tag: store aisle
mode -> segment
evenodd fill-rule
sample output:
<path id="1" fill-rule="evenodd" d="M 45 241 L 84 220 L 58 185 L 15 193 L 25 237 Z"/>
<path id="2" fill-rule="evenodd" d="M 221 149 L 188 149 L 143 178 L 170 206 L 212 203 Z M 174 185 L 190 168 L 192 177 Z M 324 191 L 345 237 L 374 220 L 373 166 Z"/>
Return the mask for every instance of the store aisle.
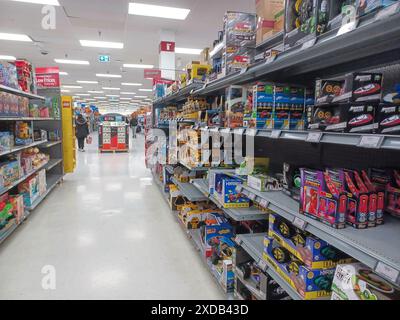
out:
<path id="1" fill-rule="evenodd" d="M 86 153 L 79 153 L 79 162 L 77 170 L 74 174 L 66 176 L 65 180 L 18 230 L 0 246 L 0 299 L 205 299 L 224 299 L 222 294 L 184 233 L 171 213 L 144 165 L 143 136 L 139 135 L 130 154 L 99 154 L 95 148 L 96 143 L 89 147 Z M 56 290 L 46 290 L 42 288 L 43 279 L 48 280 L 49 276 L 42 273 L 43 266 L 54 266 L 56 273 Z"/>

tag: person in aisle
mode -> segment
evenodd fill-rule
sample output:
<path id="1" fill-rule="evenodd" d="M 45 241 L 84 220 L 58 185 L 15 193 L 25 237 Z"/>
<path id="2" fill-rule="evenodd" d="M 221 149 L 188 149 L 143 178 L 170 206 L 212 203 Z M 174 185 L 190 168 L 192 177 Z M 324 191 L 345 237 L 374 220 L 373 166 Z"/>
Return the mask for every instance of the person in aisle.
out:
<path id="1" fill-rule="evenodd" d="M 85 139 L 88 137 L 89 133 L 89 129 L 88 124 L 86 120 L 83 116 L 82 114 L 79 114 L 76 120 L 76 135 L 78 142 L 78 147 L 80 152 L 85 152 L 84 148 L 85 146 Z"/>
<path id="2" fill-rule="evenodd" d="M 132 129 L 133 133 L 133 138 L 136 138 L 136 134 L 138 123 L 138 121 L 136 117 L 132 116 L 131 120 L 130 121 L 130 125 Z"/>

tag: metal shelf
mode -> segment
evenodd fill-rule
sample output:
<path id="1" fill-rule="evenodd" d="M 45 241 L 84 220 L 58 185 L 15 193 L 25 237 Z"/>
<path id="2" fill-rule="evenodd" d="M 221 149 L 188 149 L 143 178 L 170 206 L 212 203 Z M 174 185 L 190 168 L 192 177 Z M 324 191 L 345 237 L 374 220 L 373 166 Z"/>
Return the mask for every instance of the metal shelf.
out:
<path id="1" fill-rule="evenodd" d="M 250 279 L 244 279 L 244 277 L 242 271 L 238 269 L 240 268 L 235 267 L 234 269 L 235 277 L 240 280 L 240 281 L 255 297 L 259 300 L 266 300 L 266 294 L 261 291 L 256 287 L 256 283 L 253 279 L 249 278 Z"/>
<path id="2" fill-rule="evenodd" d="M 2 85 L 0 85 L 0 91 L 9 93 L 24 97 L 34 100 L 43 100 L 44 102 L 45 98 L 44 97 L 29 93 L 16 89 Z"/>
<path id="3" fill-rule="evenodd" d="M 46 179 L 47 184 L 47 188 L 46 193 L 33 202 L 31 206 L 25 208 L 29 211 L 33 211 L 48 195 L 56 186 L 63 178 L 63 176 L 61 175 L 48 175 Z M 26 215 L 29 216 L 29 215 L 30 214 Z"/>
<path id="4" fill-rule="evenodd" d="M 60 121 L 60 119 L 50 118 L 41 118 L 23 117 L 0 117 L 0 121 Z"/>
<path id="5" fill-rule="evenodd" d="M 22 146 L 14 147 L 10 150 L 4 151 L 0 153 L 0 157 L 3 156 L 15 153 L 23 150 L 26 149 L 33 147 L 38 146 L 47 142 L 47 140 L 43 141 L 38 141 L 31 144 Z"/>
<path id="6" fill-rule="evenodd" d="M 63 159 L 51 159 L 45 167 L 45 168 L 48 172 L 50 170 L 59 164 L 62 163 Z"/>
<path id="7" fill-rule="evenodd" d="M 179 163 L 189 170 L 192 171 L 207 171 L 211 168 L 205 167 L 197 167 L 195 168 L 191 167 L 187 164 L 182 161 L 179 161 Z"/>
<path id="8" fill-rule="evenodd" d="M 179 189 L 183 196 L 187 198 L 188 200 L 192 202 L 203 201 L 207 200 L 208 198 L 201 193 L 193 184 L 189 183 L 184 183 L 180 182 L 174 177 L 171 178 L 172 182 L 176 185 L 177 185 Z"/>
<path id="9" fill-rule="evenodd" d="M 50 148 L 56 145 L 58 145 L 62 143 L 61 139 L 60 141 L 53 141 L 47 142 L 47 143 L 40 146 L 42 148 Z"/>
<path id="10" fill-rule="evenodd" d="M 174 174 L 174 167 L 171 165 L 166 165 L 165 167 L 167 172 L 171 174 Z"/>
<path id="11" fill-rule="evenodd" d="M 199 83 L 195 82 L 188 85 L 177 92 L 168 96 L 159 99 L 153 102 L 154 107 L 155 106 L 162 106 L 166 104 L 171 103 L 171 104 L 186 100 L 186 98 L 190 95 L 196 90 L 200 88 L 205 84 L 201 83 Z"/>
<path id="12" fill-rule="evenodd" d="M 346 253 L 350 256 L 358 260 L 374 270 L 388 280 L 398 285 L 400 284 L 400 250 L 398 250 L 400 242 L 400 220 L 394 218 L 388 215 L 385 216 L 385 224 L 377 227 L 364 230 L 359 230 L 349 226 L 344 229 L 335 229 L 321 222 L 305 216 L 299 213 L 299 204 L 283 192 L 259 192 L 246 186 L 242 186 L 245 195 L 254 194 L 258 201 L 265 200 L 268 208 L 288 220 L 296 226 L 300 226 L 306 231 L 326 241 L 338 249 Z"/>
<path id="13" fill-rule="evenodd" d="M 237 244 L 241 246 L 254 260 L 260 269 L 269 274 L 288 294 L 292 299 L 297 300 L 303 300 L 301 296 L 284 280 L 282 279 L 280 275 L 263 260 L 264 240 L 266 233 L 261 234 L 248 234 L 238 235 L 235 240 Z"/>
<path id="14" fill-rule="evenodd" d="M 15 218 L 12 222 L 12 224 L 5 230 L 0 231 L 0 244 L 8 238 L 17 228 L 19 226 L 15 220 Z"/>
<path id="15" fill-rule="evenodd" d="M 282 31 L 278 33 L 277 33 L 266 39 L 262 42 L 256 46 L 257 51 L 258 50 L 269 49 L 278 45 L 283 42 L 284 36 L 284 32 Z"/>

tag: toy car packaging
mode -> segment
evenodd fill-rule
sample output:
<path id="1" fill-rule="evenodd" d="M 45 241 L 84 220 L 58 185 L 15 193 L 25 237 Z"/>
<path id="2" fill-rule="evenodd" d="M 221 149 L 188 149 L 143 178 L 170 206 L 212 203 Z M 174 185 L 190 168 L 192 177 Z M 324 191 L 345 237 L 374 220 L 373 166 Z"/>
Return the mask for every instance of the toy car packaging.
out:
<path id="1" fill-rule="evenodd" d="M 227 46 L 248 47 L 255 47 L 256 41 L 256 15 L 254 14 L 230 11 L 225 14 L 224 19 L 224 26 L 226 41 Z"/>
<path id="2" fill-rule="evenodd" d="M 247 180 L 247 185 L 252 188 L 258 191 L 264 192 L 267 191 L 281 191 L 282 189 L 282 177 L 278 175 L 277 176 L 273 176 L 264 174 L 255 174 L 253 175 L 248 175 Z"/>
<path id="3" fill-rule="evenodd" d="M 275 85 L 274 88 L 274 107 L 272 123 L 272 129 L 284 130 L 288 130 L 290 126 L 291 99 L 290 92 L 291 88 L 287 86 L 279 86 Z"/>
<path id="4" fill-rule="evenodd" d="M 334 172 L 326 172 L 301 168 L 301 175 L 302 185 L 300 199 L 300 213 L 304 214 L 314 219 L 317 219 L 335 228 L 340 229 L 345 227 L 348 194 L 343 189 L 343 174 L 333 175 Z"/>
<path id="5" fill-rule="evenodd" d="M 388 185 L 386 189 L 387 193 L 387 201 L 386 212 L 396 217 L 400 218 L 400 171 L 398 170 L 393 170 L 393 182 Z"/>
<path id="6" fill-rule="evenodd" d="M 396 0 L 358 0 L 356 1 L 357 5 L 357 12 L 358 16 L 362 16 L 367 14 L 380 8 L 389 6 L 397 2 Z"/>
<path id="7" fill-rule="evenodd" d="M 340 251 L 314 236 L 296 228 L 286 220 L 275 214 L 270 214 L 269 219 L 269 238 L 273 239 L 281 246 L 281 250 L 285 250 L 287 254 L 292 255 L 298 259 L 307 267 L 311 269 L 323 269 L 332 268 L 339 264 L 352 262 L 353 260 Z"/>
<path id="8" fill-rule="evenodd" d="M 360 263 L 350 264 L 338 265 L 336 269 L 332 285 L 332 300 L 400 300 L 400 290 L 379 276 L 373 271 L 371 269 Z"/>
<path id="9" fill-rule="evenodd" d="M 226 91 L 226 101 L 225 106 L 227 122 L 228 127 L 234 129 L 234 128 L 243 127 L 244 108 L 247 102 L 247 88 L 243 86 L 229 86 Z"/>
<path id="10" fill-rule="evenodd" d="M 253 111 L 256 116 L 257 128 L 268 128 L 273 129 L 273 122 L 274 100 L 274 86 L 271 84 L 258 84 L 253 87 Z"/>
<path id="11" fill-rule="evenodd" d="M 377 114 L 378 128 L 378 132 L 382 134 L 400 134 L 400 105 L 390 104 L 384 104 L 386 103 L 380 105 Z"/>
<path id="12" fill-rule="evenodd" d="M 223 74 L 228 75 L 240 71 L 250 66 L 254 58 L 254 49 L 245 47 L 231 46 L 227 46 L 224 54 L 224 58 L 222 64 L 222 68 L 225 73 Z"/>
<path id="13" fill-rule="evenodd" d="M 290 121 L 289 126 L 290 130 L 305 130 L 305 88 L 290 87 L 290 104 L 289 115 Z"/>
<path id="14" fill-rule="evenodd" d="M 369 198 L 369 202 L 370 220 L 374 217 L 375 212 L 375 224 L 380 225 L 384 223 L 384 216 L 386 196 L 385 193 L 385 189 L 389 182 L 390 181 L 386 182 L 382 185 L 381 183 L 386 180 L 386 170 L 380 170 L 370 169 L 369 171 L 363 170 L 361 172 L 362 178 L 370 194 Z M 374 226 L 373 221 L 369 221 L 369 226 Z M 383 171 L 385 175 L 380 175 Z"/>
<path id="15" fill-rule="evenodd" d="M 241 184 L 242 180 L 237 178 L 226 176 L 218 176 L 215 182 L 216 183 L 215 188 L 217 198 L 220 200 L 224 208 L 245 208 L 249 207 L 250 200 L 247 198 L 236 190 L 237 186 Z"/>
<path id="16" fill-rule="evenodd" d="M 331 296 L 331 286 L 335 270 L 335 268 L 325 269 L 312 269 L 308 268 L 298 259 L 283 248 L 274 240 L 266 237 L 264 241 L 264 246 L 263 259 L 270 264 L 281 277 L 295 290 L 296 290 L 303 299 L 308 300 L 316 299 Z"/>

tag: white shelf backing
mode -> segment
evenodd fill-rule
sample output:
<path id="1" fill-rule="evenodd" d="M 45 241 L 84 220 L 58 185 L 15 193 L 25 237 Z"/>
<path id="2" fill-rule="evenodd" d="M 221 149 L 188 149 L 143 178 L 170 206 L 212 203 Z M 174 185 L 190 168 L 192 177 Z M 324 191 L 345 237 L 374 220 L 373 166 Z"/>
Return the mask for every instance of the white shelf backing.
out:
<path id="1" fill-rule="evenodd" d="M 241 246 L 254 260 L 260 269 L 269 274 L 288 294 L 292 299 L 297 300 L 303 300 L 301 296 L 284 280 L 283 280 L 279 274 L 264 261 L 262 257 L 264 246 L 264 237 L 266 236 L 266 232 L 262 234 L 250 234 L 238 235 L 235 240 L 237 244 Z"/>
<path id="2" fill-rule="evenodd" d="M 48 195 L 56 186 L 63 178 L 63 176 L 61 175 L 48 175 L 46 179 L 47 185 L 47 189 L 45 194 L 37 199 L 30 207 L 26 207 L 27 210 L 29 211 L 33 211 Z"/>
<path id="3" fill-rule="evenodd" d="M 175 177 L 171 177 L 173 178 L 171 179 L 175 185 L 177 185 L 180 191 L 183 195 L 185 197 L 191 202 L 204 201 L 208 200 L 208 198 L 201 193 L 193 184 L 189 183 L 185 183 L 179 182 Z"/>
<path id="4" fill-rule="evenodd" d="M 2 85 L 0 85 L 0 91 L 9 93 L 24 97 L 34 100 L 43 100 L 44 102 L 45 98 L 44 97 L 29 93 L 16 89 L 12 88 Z"/>
<path id="5" fill-rule="evenodd" d="M 47 143 L 47 139 L 46 141 L 37 141 L 32 143 L 32 144 L 22 146 L 18 146 L 11 148 L 13 149 L 2 151 L 4 152 L 0 152 L 0 157 L 3 156 L 15 153 L 29 148 L 37 146 L 41 146 L 42 144 Z"/>
<path id="6" fill-rule="evenodd" d="M 265 200 L 269 209 L 275 212 L 296 225 L 301 225 L 304 230 L 326 241 L 338 249 L 346 253 L 350 256 L 358 260 L 374 270 L 388 280 L 396 284 L 400 284 L 400 252 L 399 248 L 400 242 L 400 220 L 394 218 L 385 214 L 385 224 L 377 227 L 364 230 L 359 230 L 349 226 L 344 229 L 335 229 L 321 222 L 305 216 L 299 213 L 299 204 L 283 192 L 260 192 L 243 185 L 243 192 L 249 194 L 255 194 L 258 201 Z"/>
<path id="7" fill-rule="evenodd" d="M 208 191 L 208 187 L 207 182 L 203 179 L 195 179 L 191 182 L 200 192 L 213 202 L 230 217 L 236 221 L 244 221 L 265 220 L 268 218 L 267 214 L 261 211 L 254 207 L 246 208 L 224 208 L 222 204 L 214 195 L 210 195 Z"/>

